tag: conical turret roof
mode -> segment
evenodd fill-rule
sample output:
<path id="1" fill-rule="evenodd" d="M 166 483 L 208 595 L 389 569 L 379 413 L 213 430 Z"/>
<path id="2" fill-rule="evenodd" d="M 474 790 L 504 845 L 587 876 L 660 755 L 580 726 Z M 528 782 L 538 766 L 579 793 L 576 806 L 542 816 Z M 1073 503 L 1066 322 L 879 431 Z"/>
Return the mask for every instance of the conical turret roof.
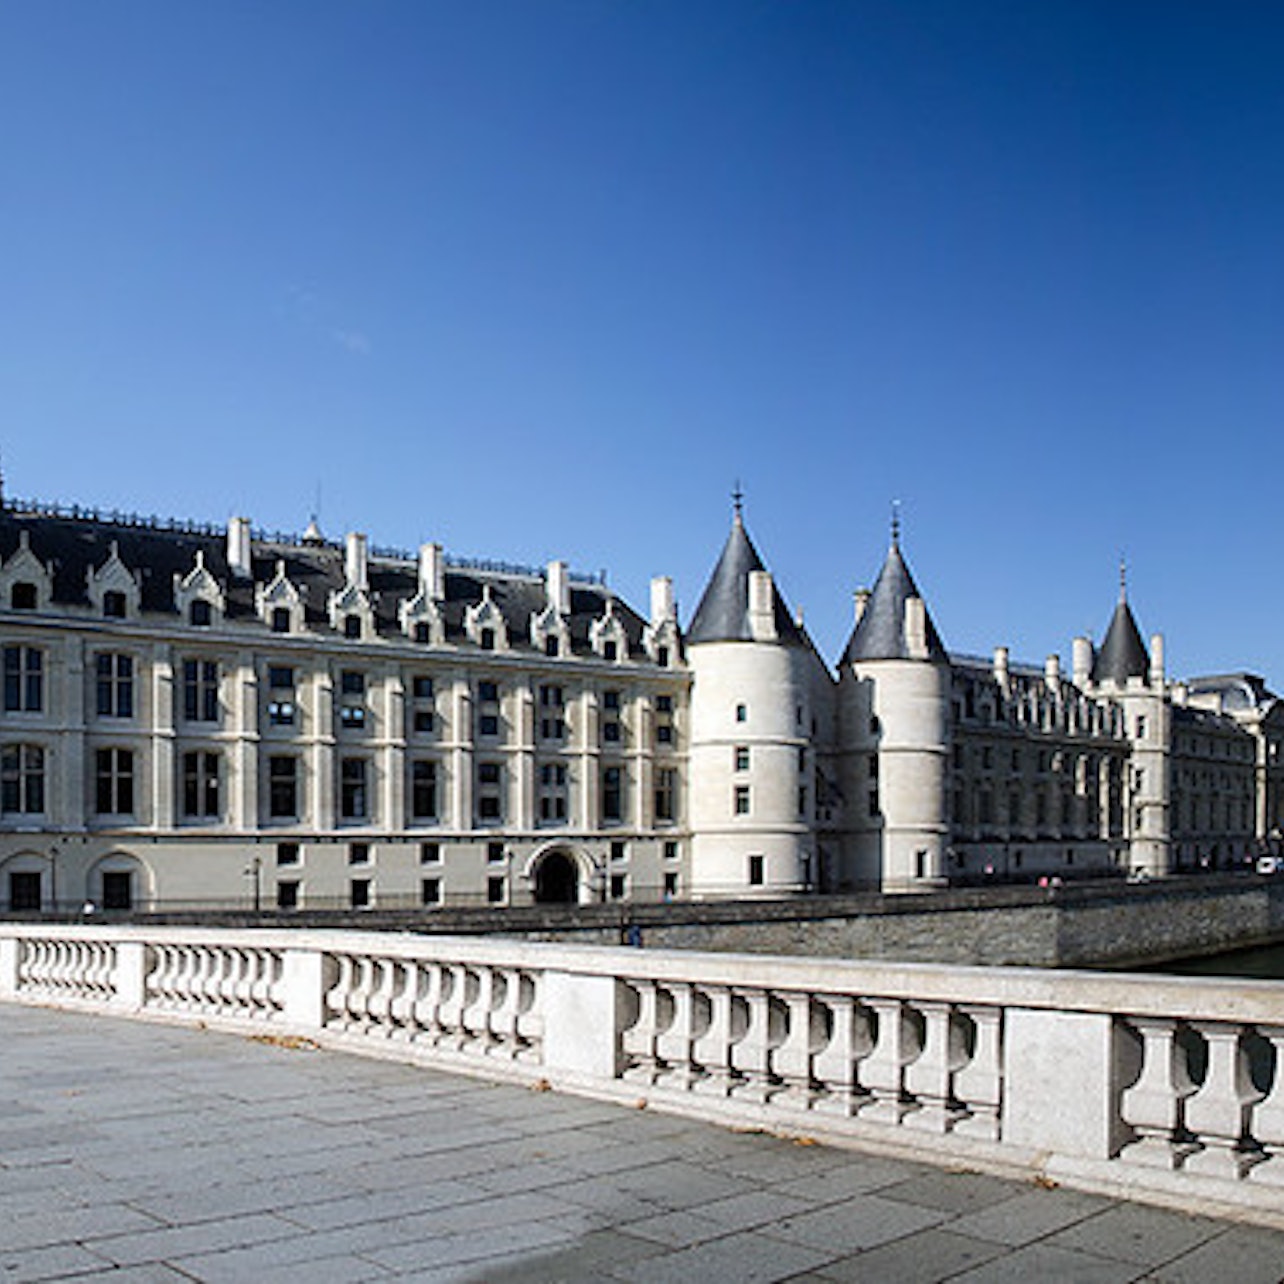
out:
<path id="1" fill-rule="evenodd" d="M 863 612 L 850 638 L 843 655 L 843 662 L 912 658 L 905 633 L 905 603 L 912 598 L 922 598 L 900 550 L 898 537 L 894 534 L 886 560 Z M 926 639 L 929 659 L 944 661 L 948 656 L 925 605 Z"/>
<path id="2" fill-rule="evenodd" d="M 1126 589 L 1121 571 L 1120 597 L 1105 638 L 1096 656 L 1091 679 L 1098 683 L 1110 679 L 1123 686 L 1130 677 L 1145 677 L 1149 670 L 1149 657 L 1141 635 L 1126 598 Z"/>
<path id="3" fill-rule="evenodd" d="M 722 641 L 753 641 L 754 637 L 749 618 L 749 574 L 765 567 L 745 528 L 741 513 L 737 507 L 729 536 L 686 633 L 688 645 Z M 773 582 L 773 601 L 776 631 L 781 643 L 802 643 L 802 636 Z"/>

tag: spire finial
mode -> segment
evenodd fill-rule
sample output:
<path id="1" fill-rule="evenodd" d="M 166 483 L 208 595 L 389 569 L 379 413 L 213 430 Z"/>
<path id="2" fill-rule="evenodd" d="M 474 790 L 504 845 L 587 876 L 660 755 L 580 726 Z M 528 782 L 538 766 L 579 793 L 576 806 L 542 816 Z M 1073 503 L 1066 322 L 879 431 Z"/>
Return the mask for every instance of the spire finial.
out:
<path id="1" fill-rule="evenodd" d="M 1125 556 L 1121 552 L 1119 568 L 1120 590 L 1119 599 L 1120 603 L 1126 603 L 1127 599 L 1127 565 Z"/>
<path id="2" fill-rule="evenodd" d="M 892 546 L 898 548 L 900 535 L 900 500 L 893 500 L 891 507 L 891 538 Z"/>
<path id="3" fill-rule="evenodd" d="M 733 511 L 736 521 L 740 521 L 742 517 L 744 495 L 739 478 L 734 482 L 734 487 L 731 496 L 733 503 Z"/>

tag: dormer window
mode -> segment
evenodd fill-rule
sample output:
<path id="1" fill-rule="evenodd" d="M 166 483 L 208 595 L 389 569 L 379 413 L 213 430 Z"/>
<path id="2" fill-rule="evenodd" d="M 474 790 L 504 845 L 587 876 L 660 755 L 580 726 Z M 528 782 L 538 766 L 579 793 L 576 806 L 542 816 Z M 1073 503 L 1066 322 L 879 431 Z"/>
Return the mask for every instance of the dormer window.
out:
<path id="1" fill-rule="evenodd" d="M 612 663 L 618 659 L 618 644 L 613 640 L 607 640 L 603 645 L 603 658 Z"/>
<path id="2" fill-rule="evenodd" d="M 344 637 L 351 639 L 359 639 L 362 635 L 362 625 L 361 616 L 354 614 L 349 614 L 344 617 L 343 628 Z"/>
<path id="3" fill-rule="evenodd" d="M 670 650 L 668 646 L 661 646 L 657 648 L 656 658 L 657 666 L 666 668 L 670 666 Z"/>
<path id="4" fill-rule="evenodd" d="M 272 610 L 270 623 L 272 632 L 282 634 L 291 632 L 291 611 L 285 607 L 277 607 Z"/>
<path id="5" fill-rule="evenodd" d="M 413 634 L 413 640 L 417 643 L 427 644 L 431 642 L 431 634 L 430 625 L 425 621 L 419 621 L 414 625 Z"/>
<path id="6" fill-rule="evenodd" d="M 11 608 L 17 610 L 36 610 L 38 602 L 37 588 L 34 583 L 27 581 L 19 581 L 12 586 L 11 595 Z"/>
<path id="7" fill-rule="evenodd" d="M 122 591 L 110 590 L 103 594 L 103 615 L 108 618 L 125 618 L 127 611 L 127 601 L 126 596 Z"/>
<path id="8" fill-rule="evenodd" d="M 496 640 L 495 629 L 488 627 L 484 627 L 480 632 L 479 638 L 481 649 L 492 652 L 495 648 Z"/>
<path id="9" fill-rule="evenodd" d="M 560 650 L 560 639 L 556 634 L 551 634 L 545 638 L 545 654 L 549 657 L 558 657 Z"/>
<path id="10" fill-rule="evenodd" d="M 208 601 L 201 599 L 197 599 L 190 604 L 189 613 L 189 622 L 195 627 L 207 627 L 211 625 L 212 619 L 212 608 Z"/>

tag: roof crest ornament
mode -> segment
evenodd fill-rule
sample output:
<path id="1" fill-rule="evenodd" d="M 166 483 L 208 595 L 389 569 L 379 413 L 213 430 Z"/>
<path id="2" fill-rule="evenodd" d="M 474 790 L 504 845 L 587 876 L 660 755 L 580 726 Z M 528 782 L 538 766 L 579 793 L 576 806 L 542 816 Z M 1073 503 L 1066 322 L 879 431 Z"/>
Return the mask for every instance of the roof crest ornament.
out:
<path id="1" fill-rule="evenodd" d="M 734 520 L 738 522 L 742 521 L 742 517 L 744 496 L 740 480 L 736 478 L 731 496 L 733 504 L 733 512 Z"/>
<path id="2" fill-rule="evenodd" d="M 1126 558 L 1121 551 L 1119 568 L 1120 588 L 1119 599 L 1120 603 L 1127 603 L 1127 567 Z"/>
<path id="3" fill-rule="evenodd" d="M 894 499 L 891 505 L 891 543 L 894 548 L 899 548 L 900 528 L 900 500 Z"/>

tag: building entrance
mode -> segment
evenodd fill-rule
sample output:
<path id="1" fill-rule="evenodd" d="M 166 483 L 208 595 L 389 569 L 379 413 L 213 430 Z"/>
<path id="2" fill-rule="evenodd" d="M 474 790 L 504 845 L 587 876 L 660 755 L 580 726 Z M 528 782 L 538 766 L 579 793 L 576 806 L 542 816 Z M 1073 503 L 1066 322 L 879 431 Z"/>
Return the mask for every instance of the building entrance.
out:
<path id="1" fill-rule="evenodd" d="M 579 878 L 577 865 L 574 859 L 563 851 L 553 851 L 544 856 L 537 869 L 535 880 L 535 899 L 537 903 L 550 904 L 576 903 L 578 899 L 578 886 Z"/>

